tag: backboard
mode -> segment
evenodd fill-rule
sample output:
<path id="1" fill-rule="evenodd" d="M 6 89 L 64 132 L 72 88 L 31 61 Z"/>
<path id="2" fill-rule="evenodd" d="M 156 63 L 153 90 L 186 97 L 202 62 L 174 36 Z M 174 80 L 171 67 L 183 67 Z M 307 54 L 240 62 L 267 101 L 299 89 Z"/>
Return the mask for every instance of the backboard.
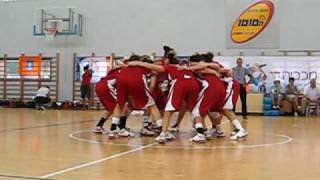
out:
<path id="1" fill-rule="evenodd" d="M 80 11 L 76 8 L 70 7 L 55 7 L 51 8 L 41 8 L 36 10 L 35 15 L 35 22 L 33 26 L 33 35 L 36 36 L 45 36 L 48 29 L 52 29 L 53 25 L 57 30 L 56 35 L 71 35 L 82 36 L 83 20 L 83 16 L 78 12 Z"/>

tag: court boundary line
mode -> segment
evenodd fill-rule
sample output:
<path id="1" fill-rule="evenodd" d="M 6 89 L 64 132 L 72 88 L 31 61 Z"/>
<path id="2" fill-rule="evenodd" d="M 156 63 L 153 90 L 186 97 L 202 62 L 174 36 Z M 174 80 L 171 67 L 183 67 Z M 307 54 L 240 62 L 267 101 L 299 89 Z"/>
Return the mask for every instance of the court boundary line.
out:
<path id="1" fill-rule="evenodd" d="M 144 146 L 143 144 L 139 145 L 131 144 L 124 144 L 118 143 L 120 144 L 110 143 L 106 143 L 93 140 L 86 139 L 84 138 L 80 138 L 73 135 L 78 134 L 85 132 L 91 133 L 90 132 L 92 131 L 88 130 L 82 130 L 84 131 L 80 130 L 82 131 L 77 131 L 69 134 L 69 137 L 72 139 L 78 140 L 78 141 L 90 143 L 97 144 L 103 144 L 115 146 L 119 146 L 132 147 L 139 147 Z M 105 134 L 106 138 L 109 138 L 106 136 Z M 134 138 L 136 137 L 131 137 Z M 104 135 L 103 133 L 102 135 Z"/>
<path id="2" fill-rule="evenodd" d="M 139 147 L 144 146 L 143 144 L 139 145 L 129 144 L 124 144 L 118 143 L 120 144 L 110 143 L 105 143 L 97 141 L 81 138 L 74 136 L 75 134 L 79 134 L 83 132 L 92 132 L 89 130 L 79 130 L 81 131 L 76 131 L 69 134 L 69 137 L 72 139 L 77 140 L 83 142 L 91 143 L 96 144 L 103 144 L 115 146 L 119 146 L 134 147 Z M 225 121 L 221 122 L 221 126 L 222 125 L 229 123 L 229 121 Z M 179 137 L 181 137 L 185 136 L 183 135 L 181 136 Z M 134 136 L 133 138 L 135 138 Z"/>
<path id="3" fill-rule="evenodd" d="M 45 125 L 41 125 L 28 127 L 18 128 L 8 129 L 4 129 L 0 130 L 0 133 L 10 132 L 19 131 L 26 130 L 35 129 L 42 128 L 51 127 L 62 126 L 66 125 L 79 124 L 92 122 L 97 120 L 86 120 L 84 121 L 74 122 L 58 123 Z"/>
<path id="4" fill-rule="evenodd" d="M 132 153 L 146 149 L 151 147 L 157 144 L 158 143 L 154 143 L 143 146 L 119 153 L 109 156 L 93 161 L 89 162 L 83 163 L 82 164 L 71 167 L 57 171 L 47 174 L 41 176 L 38 178 L 47 178 L 62 174 L 68 172 L 76 170 L 87 167 L 107 161 L 124 156 Z"/>
<path id="5" fill-rule="evenodd" d="M 272 143 L 254 144 L 234 146 L 224 146 L 204 147 L 200 147 L 180 146 L 155 146 L 155 148 L 160 149 L 174 149 L 195 150 L 208 150 L 229 149 L 241 149 L 260 148 L 274 146 L 278 146 L 290 143 L 295 139 L 291 137 L 283 134 L 269 133 L 251 131 L 251 133 L 256 134 L 262 134 L 266 135 L 273 136 L 281 137 L 287 139 L 284 141 L 276 142 Z M 68 134 L 71 139 L 79 140 L 77 141 L 98 144 L 102 144 L 116 146 L 138 147 L 144 146 L 141 144 L 142 145 L 134 144 L 124 144 L 118 143 L 120 144 L 110 143 L 106 143 L 93 140 L 91 140 L 74 136 L 74 134 L 78 134 L 84 132 L 91 132 L 88 130 L 84 130 L 82 131 L 78 131 Z M 240 140 L 234 141 L 232 141 L 236 143 L 242 140 L 240 139 Z M 180 136 L 181 137 L 185 135 Z"/>
<path id="6" fill-rule="evenodd" d="M 5 177 L 19 179 L 23 179 L 38 180 L 54 180 L 56 179 L 51 179 L 43 178 L 28 176 L 19 175 L 5 174 L 1 174 L 0 172 L 0 177 L 4 177 L 5 179 Z"/>
<path id="7" fill-rule="evenodd" d="M 278 146 L 290 143 L 291 142 L 295 139 L 291 137 L 286 135 L 280 134 L 270 134 L 258 132 L 253 132 L 253 133 L 269 135 L 281 137 L 286 138 L 287 140 L 280 142 L 271 143 L 257 144 L 248 145 L 230 146 L 224 146 L 206 147 L 192 147 L 174 146 L 157 146 L 154 148 L 161 149 L 175 149 L 192 150 L 210 150 L 229 149 L 244 149 L 257 148 L 261 148 L 274 146 Z M 236 143 L 239 141 L 233 141 Z"/>

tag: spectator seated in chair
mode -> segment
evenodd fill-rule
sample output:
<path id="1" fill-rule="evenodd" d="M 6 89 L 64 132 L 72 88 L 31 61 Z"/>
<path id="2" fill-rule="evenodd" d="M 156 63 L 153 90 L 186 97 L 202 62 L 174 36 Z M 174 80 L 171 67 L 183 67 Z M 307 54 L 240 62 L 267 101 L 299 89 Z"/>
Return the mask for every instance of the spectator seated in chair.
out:
<path id="1" fill-rule="evenodd" d="M 49 93 L 50 95 L 50 87 L 48 86 L 43 86 L 39 88 L 37 92 L 35 98 L 34 96 L 34 100 L 36 103 L 36 109 L 38 110 L 43 109 L 41 110 L 46 110 L 46 106 L 47 108 L 48 106 L 49 105 L 51 101 L 50 97 Z"/>
<path id="2" fill-rule="evenodd" d="M 272 102 L 272 108 L 275 109 L 279 109 L 280 107 L 280 103 L 282 99 L 284 96 L 284 89 L 281 85 L 280 80 L 275 80 L 274 83 L 274 85 L 272 85 L 270 90 L 271 94 Z"/>
<path id="3" fill-rule="evenodd" d="M 286 100 L 291 104 L 292 104 L 293 109 L 294 111 L 294 115 L 297 116 L 298 114 L 298 112 L 301 108 L 298 103 L 298 96 L 300 93 L 298 90 L 297 86 L 294 83 L 295 79 L 292 77 L 290 77 L 289 80 L 289 84 L 286 86 L 285 91 L 285 100 Z"/>
<path id="4" fill-rule="evenodd" d="M 305 88 L 304 91 L 304 98 L 302 100 L 302 113 L 305 114 L 306 112 L 306 108 L 311 104 L 318 106 L 319 104 L 320 92 L 320 88 L 316 86 L 316 79 L 311 79 L 310 81 L 310 85 Z"/>

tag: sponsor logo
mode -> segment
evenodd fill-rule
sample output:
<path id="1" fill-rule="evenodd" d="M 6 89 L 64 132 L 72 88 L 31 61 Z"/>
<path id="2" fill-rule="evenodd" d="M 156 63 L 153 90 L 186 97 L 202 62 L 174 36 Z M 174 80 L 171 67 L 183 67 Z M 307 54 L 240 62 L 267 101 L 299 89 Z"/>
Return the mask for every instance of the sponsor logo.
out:
<path id="1" fill-rule="evenodd" d="M 243 43 L 247 42 L 251 40 L 257 36 L 267 27 L 273 16 L 274 12 L 274 6 L 272 2 L 267 0 L 262 0 L 264 1 L 255 2 L 257 3 L 253 4 L 244 11 L 241 14 L 234 23 L 232 27 L 231 34 L 231 38 L 233 42 L 238 43 Z"/>

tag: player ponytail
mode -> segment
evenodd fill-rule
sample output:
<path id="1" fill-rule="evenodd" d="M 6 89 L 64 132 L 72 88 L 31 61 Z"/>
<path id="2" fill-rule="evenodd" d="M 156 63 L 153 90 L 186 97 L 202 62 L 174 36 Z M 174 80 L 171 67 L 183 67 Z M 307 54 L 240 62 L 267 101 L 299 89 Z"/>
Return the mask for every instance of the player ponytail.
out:
<path id="1" fill-rule="evenodd" d="M 165 45 L 164 47 L 163 45 L 164 54 L 164 58 L 168 58 L 168 56 L 169 52 L 173 50 L 174 49 L 170 47 Z"/>

